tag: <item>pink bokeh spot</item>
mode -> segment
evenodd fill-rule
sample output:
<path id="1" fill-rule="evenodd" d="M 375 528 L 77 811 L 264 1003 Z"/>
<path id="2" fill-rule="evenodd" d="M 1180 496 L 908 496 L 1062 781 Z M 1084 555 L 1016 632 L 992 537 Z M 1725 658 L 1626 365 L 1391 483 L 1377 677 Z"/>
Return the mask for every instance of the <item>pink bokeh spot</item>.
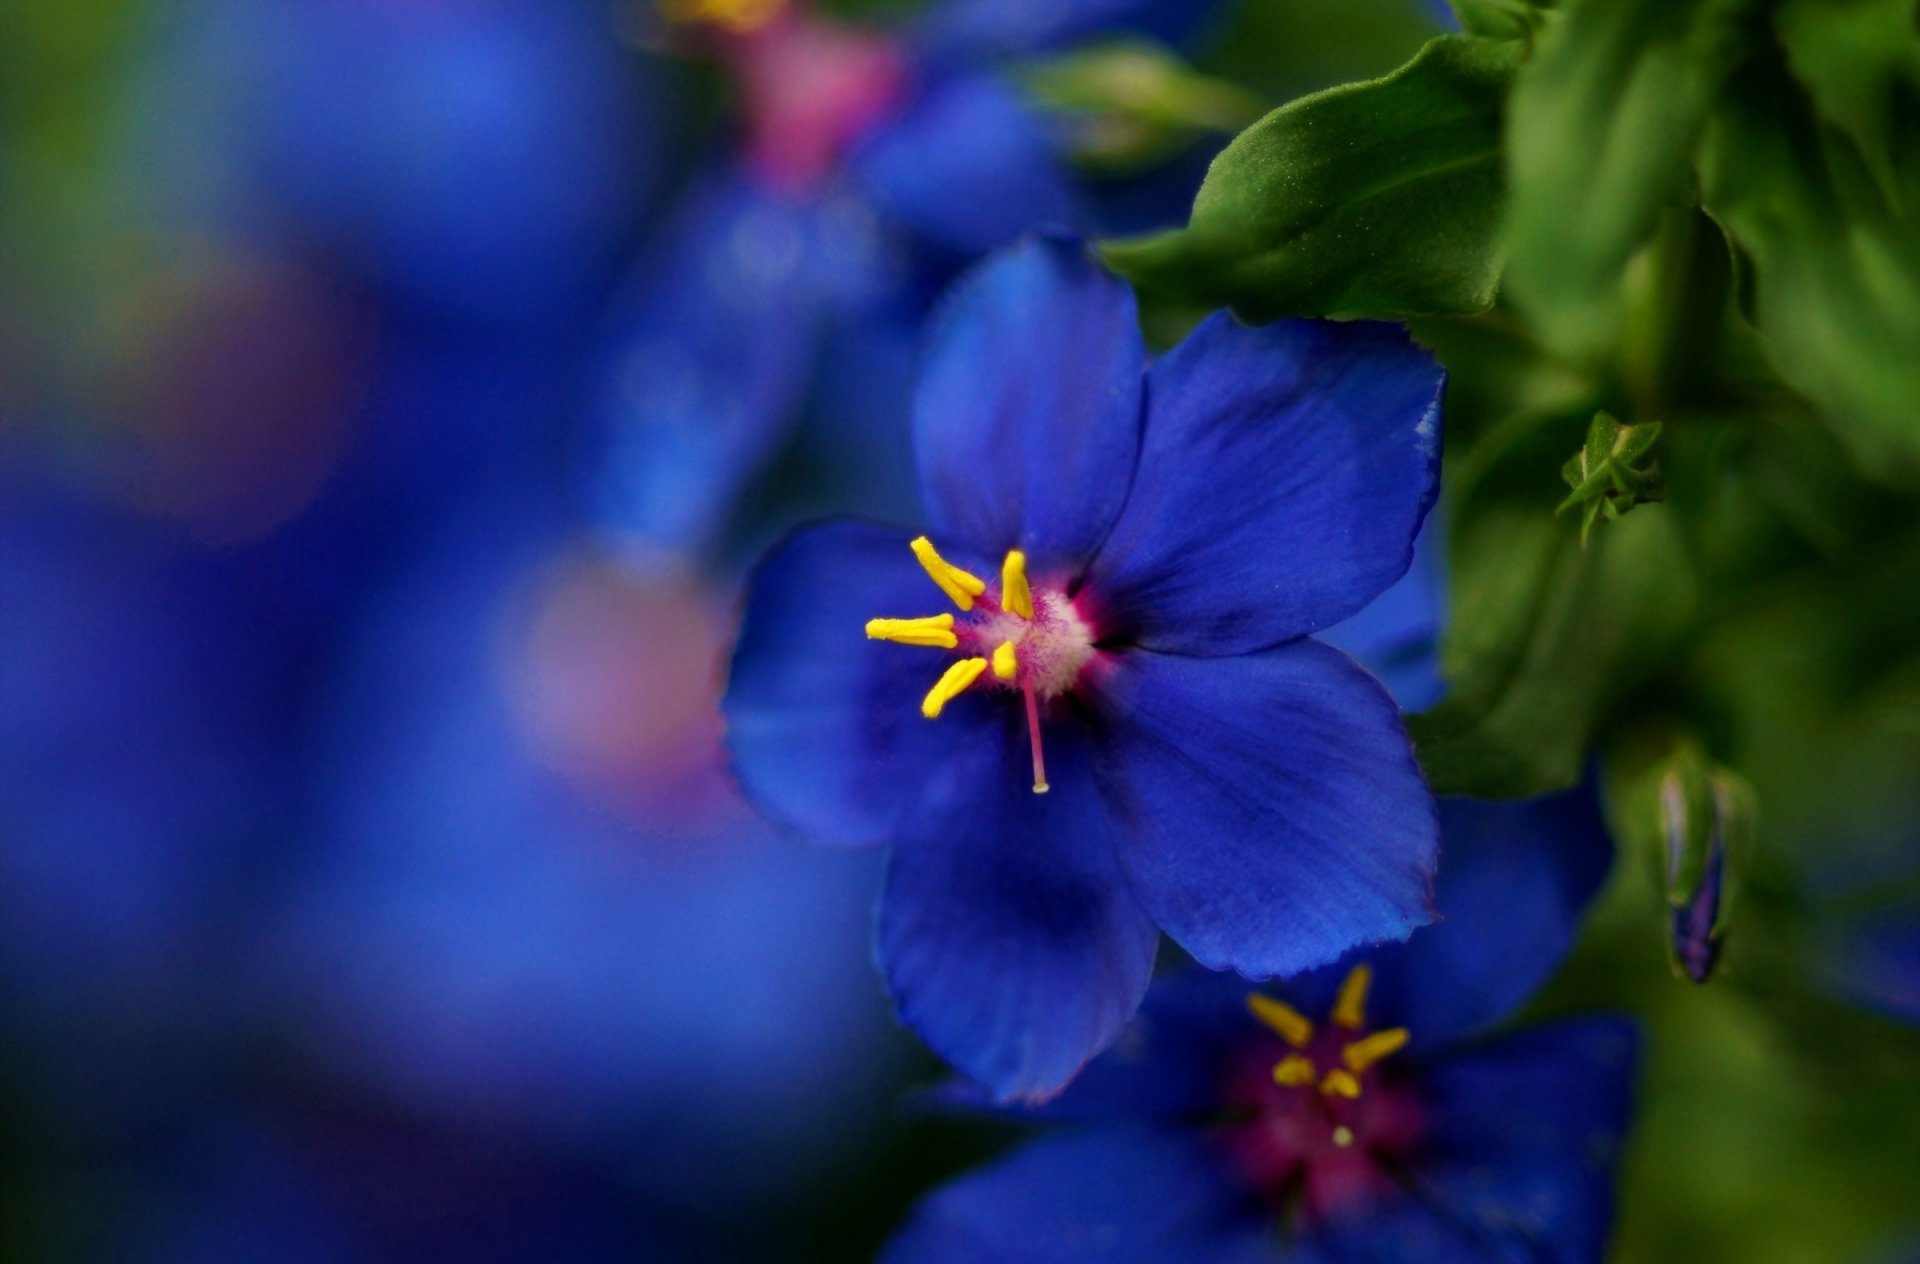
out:
<path id="1" fill-rule="evenodd" d="M 733 71 L 742 93 L 749 166 L 769 185 L 792 194 L 812 193 L 834 173 L 847 149 L 877 125 L 898 114 L 910 86 L 908 59 L 891 41 L 877 34 L 849 29 L 818 18 L 799 4 L 790 4 L 769 22 L 749 33 L 718 35 L 721 60 Z"/>

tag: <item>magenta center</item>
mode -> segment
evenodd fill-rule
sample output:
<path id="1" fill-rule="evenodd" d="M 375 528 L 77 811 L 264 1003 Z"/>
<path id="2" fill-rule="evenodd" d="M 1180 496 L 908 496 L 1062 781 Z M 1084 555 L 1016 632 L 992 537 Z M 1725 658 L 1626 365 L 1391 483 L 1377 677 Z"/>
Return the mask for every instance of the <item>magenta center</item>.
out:
<path id="1" fill-rule="evenodd" d="M 1399 1189 L 1394 1173 L 1422 1138 L 1424 1113 L 1416 1095 L 1405 1084 L 1383 1076 L 1379 1066 L 1360 1073 L 1357 1097 L 1331 1096 L 1312 1083 L 1290 1086 L 1274 1081 L 1275 1060 L 1293 1051 L 1277 1041 L 1261 1041 L 1235 1064 L 1222 1088 L 1230 1112 L 1241 1119 L 1226 1130 L 1225 1141 L 1231 1159 L 1248 1183 L 1276 1208 L 1298 1203 L 1302 1215 L 1313 1221 L 1356 1210 Z M 1330 1025 L 1321 1029 L 1299 1053 L 1319 1067 L 1340 1066 L 1341 1050 L 1356 1034 Z"/>

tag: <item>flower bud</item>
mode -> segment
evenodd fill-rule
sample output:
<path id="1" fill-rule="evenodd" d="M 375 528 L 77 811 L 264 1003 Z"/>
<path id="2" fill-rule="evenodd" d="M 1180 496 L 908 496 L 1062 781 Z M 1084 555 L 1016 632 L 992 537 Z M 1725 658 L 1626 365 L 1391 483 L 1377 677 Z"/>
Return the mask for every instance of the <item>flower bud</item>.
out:
<path id="1" fill-rule="evenodd" d="M 1616 829 L 1652 861 L 1665 910 L 1664 930 L 1674 971 L 1695 983 L 1705 983 L 1719 963 L 1740 869 L 1750 845 L 1754 817 L 1753 794 L 1742 776 L 1707 757 L 1692 740 L 1678 739 L 1652 756 L 1633 762 L 1624 776 L 1616 776 L 1612 794 Z"/>
<path id="2" fill-rule="evenodd" d="M 1695 983 L 1704 983 L 1717 965 L 1731 907 L 1733 860 L 1744 857 L 1752 827 L 1752 795 L 1743 778 L 1686 747 L 1668 759 L 1658 778 L 1659 809 L 1665 856 L 1665 897 L 1669 912 L 1669 947 L 1675 968 Z"/>

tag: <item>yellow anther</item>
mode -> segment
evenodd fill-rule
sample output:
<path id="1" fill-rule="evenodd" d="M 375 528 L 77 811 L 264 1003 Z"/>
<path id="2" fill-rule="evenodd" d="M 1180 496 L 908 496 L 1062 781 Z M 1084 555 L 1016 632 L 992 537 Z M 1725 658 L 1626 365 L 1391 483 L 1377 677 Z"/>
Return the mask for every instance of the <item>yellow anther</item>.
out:
<path id="1" fill-rule="evenodd" d="M 1003 564 L 1001 602 L 1003 608 L 1025 619 L 1031 619 L 1033 615 L 1031 590 L 1025 574 L 1026 557 L 1021 550 L 1012 550 L 1007 554 Z"/>
<path id="2" fill-rule="evenodd" d="M 879 639 L 910 645 L 949 649 L 955 648 L 959 641 L 952 630 L 954 621 L 951 613 L 927 617 L 903 619 L 877 618 L 868 621 L 864 627 L 868 639 Z"/>
<path id="3" fill-rule="evenodd" d="M 928 538 L 923 536 L 913 540 L 910 546 L 916 557 L 932 579 L 962 611 L 971 611 L 976 596 L 984 592 L 986 583 L 971 574 L 946 562 L 937 552 Z"/>
<path id="4" fill-rule="evenodd" d="M 1350 1147 L 1355 1140 L 1355 1136 L 1351 1129 L 1345 1125 L 1338 1125 L 1332 1130 L 1331 1138 L 1336 1147 L 1344 1149 Z"/>
<path id="5" fill-rule="evenodd" d="M 1003 642 L 995 651 L 992 657 L 992 667 L 995 675 L 999 680 L 1012 681 L 1017 673 L 1018 663 L 1016 650 L 1013 642 Z"/>
<path id="6" fill-rule="evenodd" d="M 766 24 L 785 7 L 786 0 L 659 0 L 659 10 L 671 22 L 712 24 L 737 33 L 751 32 Z"/>
<path id="7" fill-rule="evenodd" d="M 989 664 L 984 657 L 973 657 L 956 662 L 950 666 L 925 697 L 921 709 L 924 716 L 929 719 L 937 718 L 946 704 L 974 683 Z"/>
<path id="8" fill-rule="evenodd" d="M 1361 1094 L 1361 1085 L 1354 1075 L 1343 1069 L 1336 1068 L 1328 1072 L 1321 1081 L 1320 1090 L 1324 1095 L 1356 1100 Z"/>
<path id="9" fill-rule="evenodd" d="M 1409 1032 L 1405 1027 L 1379 1031 L 1346 1046 L 1342 1053 L 1342 1058 L 1348 1070 L 1357 1075 L 1363 1073 L 1376 1063 L 1400 1050 L 1409 1042 Z"/>
<path id="10" fill-rule="evenodd" d="M 1273 1079 L 1277 1084 L 1287 1087 L 1300 1087 L 1313 1083 L 1316 1075 L 1314 1065 L 1302 1055 L 1293 1054 L 1286 1057 L 1273 1068 Z"/>
<path id="11" fill-rule="evenodd" d="M 1250 993 L 1247 998 L 1247 1005 L 1252 1014 L 1294 1048 L 1303 1048 L 1311 1041 L 1314 1031 L 1313 1023 L 1291 1007 L 1259 993 Z"/>
<path id="12" fill-rule="evenodd" d="M 1335 1023 L 1348 1029 L 1357 1030 L 1365 1027 L 1365 1009 L 1372 976 L 1370 967 L 1364 962 L 1353 967 L 1341 984 L 1331 1018 Z"/>

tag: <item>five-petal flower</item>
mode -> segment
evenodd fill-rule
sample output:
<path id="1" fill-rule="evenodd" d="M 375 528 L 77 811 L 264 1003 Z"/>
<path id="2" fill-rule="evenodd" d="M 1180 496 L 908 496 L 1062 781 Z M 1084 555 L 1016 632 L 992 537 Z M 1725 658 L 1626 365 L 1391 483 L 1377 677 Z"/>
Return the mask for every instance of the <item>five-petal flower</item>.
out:
<path id="1" fill-rule="evenodd" d="M 1563 958 L 1612 851 L 1587 790 L 1519 804 L 1441 802 L 1446 856 L 1437 891 L 1445 922 L 1277 989 L 1194 972 L 1159 983 L 1129 1033 L 1040 1115 L 1072 1123 L 929 1195 L 882 1258 L 884 1264 L 1169 1263 L 1280 1264 L 1356 1260 L 1425 1264 L 1542 1260 L 1581 1264 L 1601 1259 L 1611 1216 L 1613 1166 L 1628 1114 L 1636 1037 L 1630 1024 L 1608 1017 L 1571 1018 L 1483 1040 L 1477 1034 L 1524 1002 Z"/>
<path id="2" fill-rule="evenodd" d="M 1069 239 L 1032 239 L 994 259 L 957 291 L 934 329 L 915 400 L 915 437 L 929 530 L 925 536 L 847 521 L 801 531 L 775 550 L 755 575 L 725 704 L 736 771 L 765 812 L 810 837 L 844 845 L 893 844 L 877 950 L 901 1018 L 947 1059 L 1004 1098 L 1042 1099 L 1058 1091 L 1138 1007 L 1162 929 L 1202 963 L 1265 979 L 1322 965 L 1358 944 L 1401 938 L 1427 920 L 1436 835 L 1434 809 L 1393 703 L 1371 675 L 1309 635 L 1352 614 L 1401 575 L 1434 493 L 1442 371 L 1395 326 L 1294 321 L 1251 330 L 1217 314 L 1149 370 L 1130 291 Z"/>

